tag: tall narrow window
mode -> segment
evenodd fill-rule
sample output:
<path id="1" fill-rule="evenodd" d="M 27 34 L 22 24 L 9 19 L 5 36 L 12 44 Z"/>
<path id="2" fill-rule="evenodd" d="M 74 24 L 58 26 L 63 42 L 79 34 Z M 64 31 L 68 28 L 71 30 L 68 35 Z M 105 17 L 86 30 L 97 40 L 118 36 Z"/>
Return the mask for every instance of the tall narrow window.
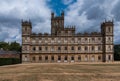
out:
<path id="1" fill-rule="evenodd" d="M 45 50 L 48 50 L 48 47 L 45 47 Z"/>
<path id="2" fill-rule="evenodd" d="M 98 46 L 98 50 L 100 51 L 101 50 L 101 46 Z"/>
<path id="3" fill-rule="evenodd" d="M 65 47 L 65 50 L 67 50 L 67 47 Z"/>
<path id="4" fill-rule="evenodd" d="M 74 47 L 72 45 L 71 50 L 74 50 Z"/>
<path id="5" fill-rule="evenodd" d="M 86 47 L 85 45 L 85 51 L 89 50 L 88 49 L 87 45 Z"/>
<path id="6" fill-rule="evenodd" d="M 61 50 L 61 47 L 58 47 L 58 50 Z"/>
<path id="7" fill-rule="evenodd" d="M 111 28 L 109 26 L 108 28 L 108 32 L 111 32 Z"/>
<path id="8" fill-rule="evenodd" d="M 54 56 L 51 56 L 51 60 L 54 61 Z"/>
<path id="9" fill-rule="evenodd" d="M 94 46 L 92 46 L 92 51 L 94 51 Z"/>
<path id="10" fill-rule="evenodd" d="M 48 60 L 48 56 L 45 56 L 45 60 L 47 61 Z"/>
<path id="11" fill-rule="evenodd" d="M 61 60 L 61 56 L 58 56 L 58 60 Z"/>
<path id="12" fill-rule="evenodd" d="M 101 56 L 98 56 L 98 60 L 101 60 Z"/>
<path id="13" fill-rule="evenodd" d="M 111 55 L 108 55 L 108 60 L 111 60 Z"/>
<path id="14" fill-rule="evenodd" d="M 42 56 L 39 56 L 39 60 L 42 60 Z"/>
<path id="15" fill-rule="evenodd" d="M 37 48 L 33 47 L 33 51 L 37 50 L 35 49 Z"/>
<path id="16" fill-rule="evenodd" d="M 35 57 L 31 58 L 34 60 L 32 61 L 35 61 Z"/>
<path id="17" fill-rule="evenodd" d="M 80 61 L 81 60 L 81 56 L 78 56 L 78 60 Z"/>
<path id="18" fill-rule="evenodd" d="M 71 60 L 74 60 L 74 56 L 71 56 Z"/>
<path id="19" fill-rule="evenodd" d="M 81 50 L 81 47 L 79 45 L 78 50 Z"/>
<path id="20" fill-rule="evenodd" d="M 67 56 L 65 56 L 64 60 L 67 60 Z"/>
<path id="21" fill-rule="evenodd" d="M 40 52 L 42 49 L 42 47 L 39 47 Z"/>
<path id="22" fill-rule="evenodd" d="M 85 55 L 85 61 L 88 61 L 88 57 L 89 56 Z"/>

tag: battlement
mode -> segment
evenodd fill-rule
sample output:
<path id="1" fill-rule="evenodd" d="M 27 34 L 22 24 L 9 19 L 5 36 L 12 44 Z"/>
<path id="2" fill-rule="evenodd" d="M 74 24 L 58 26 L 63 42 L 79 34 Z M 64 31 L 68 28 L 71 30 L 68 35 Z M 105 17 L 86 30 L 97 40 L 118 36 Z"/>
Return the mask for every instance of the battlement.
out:
<path id="1" fill-rule="evenodd" d="M 62 12 L 60 16 L 55 16 L 53 11 L 51 14 L 51 19 L 64 19 L 64 12 Z"/>
<path id="2" fill-rule="evenodd" d="M 30 19 L 29 21 L 23 21 L 22 19 L 22 26 L 32 26 Z"/>
<path id="3" fill-rule="evenodd" d="M 75 30 L 75 26 L 68 26 L 63 29 L 65 30 Z"/>
<path id="4" fill-rule="evenodd" d="M 105 26 L 106 25 L 111 26 L 109 25 L 113 26 L 113 20 L 109 20 L 107 21 L 105 20 L 102 24 L 101 22 L 101 26 Z"/>

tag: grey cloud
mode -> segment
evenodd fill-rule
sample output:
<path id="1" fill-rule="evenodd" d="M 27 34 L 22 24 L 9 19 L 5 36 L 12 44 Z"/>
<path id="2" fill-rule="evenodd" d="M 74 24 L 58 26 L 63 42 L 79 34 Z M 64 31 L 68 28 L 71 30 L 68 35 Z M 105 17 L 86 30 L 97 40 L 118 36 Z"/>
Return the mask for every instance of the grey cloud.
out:
<path id="1" fill-rule="evenodd" d="M 114 7 L 111 12 L 113 14 L 116 21 L 120 21 L 120 0 Z"/>
<path id="2" fill-rule="evenodd" d="M 91 8 L 89 8 L 86 12 L 87 17 L 90 21 L 92 19 L 97 20 L 106 18 L 106 12 L 105 14 L 104 10 L 102 10 L 99 6 L 95 6 Z"/>

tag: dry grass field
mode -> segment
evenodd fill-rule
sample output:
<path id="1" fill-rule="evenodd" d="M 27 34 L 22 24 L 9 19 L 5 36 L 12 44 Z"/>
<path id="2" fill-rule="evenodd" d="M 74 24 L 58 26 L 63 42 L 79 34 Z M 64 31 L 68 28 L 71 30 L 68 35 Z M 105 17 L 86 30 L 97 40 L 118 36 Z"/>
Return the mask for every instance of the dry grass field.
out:
<path id="1" fill-rule="evenodd" d="M 31 63 L 27 64 L 22 64 L 14 65 L 0 66 L 0 81 L 120 81 L 120 63 L 101 63 L 97 64 L 97 63 L 92 64 L 86 63 L 68 63 L 62 63 L 58 64 L 54 63 L 51 64 L 47 63 L 42 64 L 40 63 Z"/>

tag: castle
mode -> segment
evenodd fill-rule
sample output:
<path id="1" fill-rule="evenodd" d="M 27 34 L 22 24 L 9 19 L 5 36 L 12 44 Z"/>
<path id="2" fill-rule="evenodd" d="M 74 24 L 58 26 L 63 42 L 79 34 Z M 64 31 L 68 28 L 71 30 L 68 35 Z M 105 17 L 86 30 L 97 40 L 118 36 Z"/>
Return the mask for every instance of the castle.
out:
<path id="1" fill-rule="evenodd" d="M 54 13 L 51 13 L 51 34 L 45 33 L 44 34 L 40 33 L 38 34 L 32 33 L 32 23 L 29 21 L 22 21 L 22 62 L 28 62 L 48 63 L 57 62 L 55 63 L 64 62 L 110 62 L 114 61 L 114 51 L 113 46 L 114 48 L 113 39 L 114 36 L 113 33 L 114 26 L 113 21 L 106 21 L 101 24 L 101 32 L 82 33 L 76 33 L 75 30 L 75 26 L 65 27 L 64 24 L 64 12 L 62 12 L 60 16 L 55 16 Z"/>

